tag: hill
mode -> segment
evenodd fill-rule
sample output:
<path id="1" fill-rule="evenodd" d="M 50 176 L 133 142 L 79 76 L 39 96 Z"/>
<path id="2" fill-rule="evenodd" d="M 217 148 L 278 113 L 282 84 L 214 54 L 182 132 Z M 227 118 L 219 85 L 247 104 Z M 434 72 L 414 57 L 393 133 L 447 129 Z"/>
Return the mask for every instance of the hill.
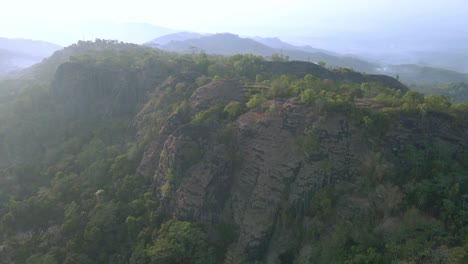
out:
<path id="1" fill-rule="evenodd" d="M 345 69 L 331 70 L 305 61 L 269 61 L 254 55 L 238 55 L 226 57 L 201 53 L 177 54 L 131 44 L 100 40 L 95 42 L 80 42 L 66 49 L 69 60 L 53 66 L 56 70 L 49 81 L 49 75 L 39 75 L 15 97 L 0 103 L 0 263 L 123 263 L 248 263 L 384 263 L 407 262 L 463 263 L 468 259 L 466 192 L 468 184 L 467 149 L 468 109 L 466 104 L 453 104 L 443 96 L 418 94 L 390 76 L 364 74 Z M 35 71 L 48 72 L 59 58 L 35 66 Z"/>

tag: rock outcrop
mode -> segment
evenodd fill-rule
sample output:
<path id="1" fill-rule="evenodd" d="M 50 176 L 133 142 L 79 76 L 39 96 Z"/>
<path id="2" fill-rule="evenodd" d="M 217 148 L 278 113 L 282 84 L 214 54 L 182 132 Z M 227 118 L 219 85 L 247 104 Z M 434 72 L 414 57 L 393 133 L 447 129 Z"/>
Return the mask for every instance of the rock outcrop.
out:
<path id="1" fill-rule="evenodd" d="M 361 147 L 362 136 L 344 115 L 331 115 L 324 119 L 312 108 L 303 106 L 291 101 L 275 101 L 281 110 L 277 114 L 249 111 L 233 122 L 234 140 L 242 160 L 238 165 L 233 164 L 231 154 L 224 142 L 216 142 L 216 129 L 208 126 L 183 125 L 176 128 L 177 116 L 171 116 L 162 130 L 167 137 L 159 137 L 148 148 L 140 168 L 144 168 L 149 161 L 157 165 L 155 183 L 156 191 L 163 202 L 165 213 L 178 219 L 193 220 L 205 223 L 227 222 L 237 227 L 240 233 L 236 245 L 252 259 L 259 259 L 266 254 L 277 250 L 278 244 L 271 248 L 271 236 L 293 236 L 289 234 L 278 234 L 278 216 L 289 210 L 304 211 L 314 192 L 329 184 L 348 179 L 357 173 L 360 166 L 360 156 L 368 150 Z M 318 144 L 312 153 L 304 153 L 297 140 L 306 131 L 313 131 Z M 202 87 L 193 94 L 200 94 L 211 87 Z M 226 102 L 236 99 L 236 95 L 230 98 L 221 99 Z M 194 102 L 193 107 L 198 107 L 204 103 Z M 193 160 L 193 156 L 201 156 L 200 160 Z M 173 127 L 172 132 L 168 132 L 167 127 Z M 150 171 L 141 171 L 150 175 Z"/>
<path id="2" fill-rule="evenodd" d="M 384 152 L 375 152 L 375 144 L 355 122 L 345 113 L 324 113 L 313 107 L 301 105 L 296 99 L 275 99 L 264 104 L 276 104 L 277 111 L 264 112 L 254 109 L 243 114 L 229 124 L 193 124 L 176 111 L 165 122 L 160 132 L 147 147 L 139 169 L 140 174 L 151 178 L 154 174 L 154 189 L 161 202 L 161 211 L 166 217 L 199 222 L 210 226 L 221 223 L 233 226 L 239 236 L 232 242 L 232 246 L 252 260 L 265 260 L 269 262 L 279 258 L 287 259 L 292 250 L 301 248 L 302 263 L 306 263 L 309 245 L 302 245 L 301 234 L 296 234 L 295 229 L 284 225 L 293 217 L 296 225 L 304 227 L 313 225 L 313 221 L 307 216 L 314 195 L 328 186 L 356 186 L 358 178 L 364 174 L 369 164 L 378 164 L 372 170 L 376 177 L 381 177 L 398 166 L 407 166 L 396 161 L 405 159 L 398 156 L 405 146 L 417 144 L 420 140 L 412 137 L 423 124 L 416 118 L 397 120 L 402 125 L 385 131 L 380 144 L 385 145 Z M 193 115 L 215 104 L 225 105 L 231 101 L 244 101 L 239 83 L 228 81 L 215 81 L 195 90 L 189 100 L 190 114 Z M 432 117 L 423 122 L 429 129 L 428 135 L 444 142 L 463 142 L 448 151 L 455 157 L 466 149 L 468 143 L 463 136 L 466 131 L 447 127 L 441 118 Z M 372 206 L 376 206 L 386 192 L 397 197 L 400 191 L 396 186 L 381 186 L 382 194 L 372 193 L 376 204 L 371 206 L 367 197 L 351 193 L 337 202 L 343 217 L 350 214 L 368 212 Z M 221 127 L 230 127 L 232 133 L 229 142 L 218 139 Z M 382 232 L 390 230 L 392 225 L 382 222 Z M 361 77 L 365 82 L 379 77 Z"/>

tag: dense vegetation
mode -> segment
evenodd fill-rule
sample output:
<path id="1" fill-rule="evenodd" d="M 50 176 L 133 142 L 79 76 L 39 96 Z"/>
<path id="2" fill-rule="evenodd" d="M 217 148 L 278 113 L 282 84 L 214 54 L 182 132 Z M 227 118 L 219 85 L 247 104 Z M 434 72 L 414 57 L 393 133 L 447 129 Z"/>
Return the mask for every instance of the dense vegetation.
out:
<path id="1" fill-rule="evenodd" d="M 331 79 L 323 77 L 324 73 L 299 74 L 291 62 L 275 62 L 286 67 L 274 67 L 261 57 L 250 55 L 236 55 L 231 57 L 211 56 L 202 53 L 182 55 L 115 42 L 81 42 L 58 53 L 36 67 L 34 76 L 43 81 L 23 83 L 19 94 L 1 93 L 0 108 L 0 263 L 52 264 L 135 263 L 244 263 L 262 262 L 230 248 L 237 235 L 236 227 L 220 224 L 212 227 L 204 223 L 171 219 L 160 210 L 162 197 L 171 195 L 171 189 L 178 184 L 178 175 L 170 173 L 162 195 L 154 187 L 154 180 L 141 177 L 137 171 L 144 149 L 161 130 L 166 120 L 174 113 L 182 115 L 189 129 L 196 127 L 216 127 L 217 139 L 229 146 L 234 164 L 243 162 L 233 143 L 229 143 L 232 121 L 249 110 L 278 115 L 279 110 L 274 100 L 290 99 L 317 110 L 324 118 L 331 113 L 343 113 L 365 134 L 375 152 L 386 152 L 385 133 L 400 126 L 399 119 L 410 118 L 418 120 L 422 133 L 416 145 L 408 145 L 395 162 L 398 166 L 389 171 L 381 165 L 378 154 L 366 164 L 352 192 L 369 195 L 373 210 L 343 218 L 338 201 L 346 192 L 341 185 L 331 184 L 312 194 L 305 209 L 292 211 L 283 218 L 313 247 L 310 263 L 468 263 L 468 154 L 465 149 L 455 156 L 448 156 L 450 146 L 427 136 L 431 117 L 443 118 L 453 127 L 466 129 L 468 124 L 468 104 L 453 104 L 448 97 L 394 89 L 377 82 L 356 83 L 344 78 Z M 76 95 L 68 79 L 62 82 L 55 72 L 67 70 L 64 57 L 70 57 L 71 64 L 105 75 L 118 71 L 119 76 L 144 76 L 148 81 L 135 81 L 134 85 L 123 85 L 118 89 L 101 84 L 90 90 L 82 97 Z M 231 102 L 224 105 L 215 104 L 206 109 L 191 114 L 188 101 L 195 89 L 214 80 L 235 80 L 241 83 L 245 92 L 245 102 Z M 311 156 L 317 147 L 317 139 L 313 131 L 306 131 L 296 139 L 302 154 Z M 136 120 L 137 112 L 144 113 L 152 96 L 157 100 L 158 108 L 142 120 Z M 196 164 L 203 154 L 203 149 L 194 148 L 187 155 L 187 163 Z M 277 263 L 295 263 L 300 252 L 295 251 L 281 255 Z M 311 218 L 312 226 L 295 225 L 301 218 Z M 194 82 L 183 81 L 184 74 L 197 76 Z M 378 229 L 390 229 L 388 234 Z M 80 104 L 87 104 L 82 112 Z"/>
<path id="2" fill-rule="evenodd" d="M 428 85 L 424 86 L 412 85 L 411 88 L 416 91 L 427 94 L 443 95 L 448 96 L 456 102 L 468 102 L 468 83 L 464 82 L 459 83 L 440 84 L 436 85 Z"/>

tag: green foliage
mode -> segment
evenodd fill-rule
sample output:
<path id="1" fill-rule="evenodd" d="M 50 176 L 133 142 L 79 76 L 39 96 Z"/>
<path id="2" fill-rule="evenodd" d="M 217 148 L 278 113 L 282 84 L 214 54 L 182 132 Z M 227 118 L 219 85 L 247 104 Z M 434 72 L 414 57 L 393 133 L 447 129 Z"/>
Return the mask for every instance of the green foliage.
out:
<path id="1" fill-rule="evenodd" d="M 207 236 L 200 227 L 191 223 L 172 220 L 162 225 L 152 246 L 149 248 L 148 253 L 151 259 L 152 263 L 164 264 L 189 263 L 215 263 L 215 262 L 210 251 L 212 250 L 207 240 Z"/>
<path id="2" fill-rule="evenodd" d="M 212 106 L 206 110 L 204 110 L 195 115 L 192 119 L 192 123 L 195 124 L 199 124 L 212 125 L 218 123 L 221 118 L 222 118 L 223 109 L 224 108 L 220 105 L 217 104 Z"/>
<path id="3" fill-rule="evenodd" d="M 363 264 L 382 263 L 383 261 L 383 256 L 376 251 L 376 249 L 372 248 L 368 248 L 366 249 L 360 246 L 352 246 L 349 252 L 347 252 L 346 257 L 345 264 Z"/>
<path id="4" fill-rule="evenodd" d="M 468 118 L 468 104 L 455 104 L 446 96 L 421 94 L 411 91 L 406 94 L 378 83 L 358 83 L 341 79 L 325 79 L 319 72 L 301 77 L 302 71 L 295 72 L 295 63 L 282 56 L 272 56 L 273 63 L 252 55 L 236 55 L 229 58 L 198 53 L 180 55 L 134 45 L 110 41 L 98 40 L 94 42 L 81 42 L 63 50 L 31 70 L 40 81 L 21 82 L 17 90 L 15 84 L 1 82 L 0 112 L 0 244 L 11 248 L 11 263 L 47 263 L 86 264 L 109 263 L 231 263 L 246 263 L 245 254 L 234 249 L 239 231 L 230 222 L 208 225 L 209 237 L 198 224 L 173 220 L 160 225 L 173 216 L 166 213 L 172 197 L 185 172 L 200 161 L 208 147 L 224 145 L 232 163 L 229 173 L 236 175 L 245 156 L 240 146 L 233 121 L 246 110 L 240 102 L 231 102 L 225 106 L 213 105 L 192 117 L 193 110 L 189 101 L 195 89 L 215 79 L 232 79 L 243 84 L 250 97 L 246 105 L 251 110 L 263 105 L 265 98 L 286 98 L 273 100 L 268 109 L 273 114 L 277 113 L 279 103 L 287 107 L 299 100 L 315 114 L 352 117 L 356 126 L 349 130 L 363 132 L 380 158 L 357 157 L 364 167 L 360 175 L 335 183 L 329 179 L 347 174 L 347 166 L 340 171 L 333 163 L 334 157 L 301 165 L 311 167 L 313 185 L 305 186 L 303 197 L 286 212 L 281 205 L 279 218 L 287 228 L 294 225 L 293 231 L 303 245 L 310 245 L 310 263 L 466 263 L 468 259 L 467 156 L 465 152 L 456 150 L 455 137 L 448 140 L 429 137 L 424 126 L 434 115 L 446 122 L 449 130 L 464 131 Z M 116 72 L 131 79 L 131 85 L 116 85 L 110 81 L 99 82 L 98 89 L 85 90 L 95 84 L 94 78 L 86 78 L 87 85 L 74 87 L 72 94 L 58 98 L 56 89 L 65 88 L 49 85 L 59 65 L 70 59 L 73 65 L 104 74 Z M 154 155 L 167 163 L 167 173 L 150 179 L 141 176 L 139 169 L 144 149 L 169 136 L 174 131 L 198 141 L 176 150 L 177 160 L 164 151 Z M 317 131 L 309 129 L 298 135 L 298 149 L 307 157 L 320 156 L 327 146 L 319 142 Z M 416 137 L 399 143 L 403 145 L 387 150 L 393 142 L 384 136 L 387 131 L 398 132 L 399 120 L 415 120 L 414 131 L 422 131 Z M 278 258 L 285 263 L 298 260 L 298 248 L 294 246 Z M 439 93 L 450 96 L 452 90 L 463 97 L 463 84 Z M 85 100 L 79 101 L 80 93 L 89 93 Z M 287 187 L 282 194 L 287 202 L 289 191 Z M 385 165 L 390 159 L 395 167 Z M 155 186 L 160 186 L 162 193 L 157 193 Z M 211 196 L 204 205 L 210 207 Z M 284 72 L 282 66 L 293 67 Z M 138 84 L 144 78 L 145 85 Z"/>
<path id="5" fill-rule="evenodd" d="M 323 90 L 318 94 L 317 99 L 317 104 L 320 108 L 320 110 L 337 111 L 342 112 L 346 112 L 352 109 L 352 104 L 349 100 L 349 99 L 335 92 L 324 90 Z"/>
<path id="6" fill-rule="evenodd" d="M 312 89 L 305 89 L 300 95 L 301 104 L 302 103 L 307 105 L 311 105 L 315 102 L 316 98 L 316 95 Z"/>
<path id="7" fill-rule="evenodd" d="M 233 56 L 228 59 L 232 64 L 235 71 L 238 77 L 245 78 L 249 80 L 255 80 L 258 74 L 263 71 L 263 65 L 259 62 L 265 61 L 262 57 L 254 55 L 249 54 L 245 55 L 238 54 Z"/>
<path id="8" fill-rule="evenodd" d="M 271 56 L 271 60 L 275 62 L 285 62 L 289 61 L 289 56 L 288 56 L 281 54 L 272 54 Z"/>
<path id="9" fill-rule="evenodd" d="M 263 81 L 263 76 L 261 74 L 257 74 L 255 80 L 255 82 L 259 83 Z"/>
<path id="10" fill-rule="evenodd" d="M 424 108 L 428 109 L 430 111 L 438 112 L 442 112 L 446 111 L 450 108 L 451 104 L 450 100 L 448 96 L 440 95 L 427 95 L 425 96 L 424 97 Z"/>
<path id="11" fill-rule="evenodd" d="M 403 104 L 402 106 L 404 110 L 412 111 L 417 110 L 420 104 L 424 103 L 424 95 L 414 91 L 408 91 L 403 97 Z"/>
<path id="12" fill-rule="evenodd" d="M 468 83 L 453 83 L 445 84 L 423 85 L 412 85 L 410 89 L 429 95 L 429 94 L 438 95 L 444 95 L 449 97 L 455 102 L 461 103 L 468 102 Z"/>
<path id="13" fill-rule="evenodd" d="M 64 264 L 94 264 L 95 262 L 90 259 L 87 255 L 83 254 L 68 254 L 64 262 Z"/>
<path id="14" fill-rule="evenodd" d="M 372 111 L 366 108 L 362 108 L 360 109 L 356 109 L 353 113 L 353 119 L 358 122 L 356 123 L 362 127 L 367 136 L 371 136 L 375 138 L 378 138 L 386 133 L 388 128 L 390 127 L 392 122 L 390 117 L 387 113 L 383 112 L 378 112 Z"/>
<path id="15" fill-rule="evenodd" d="M 297 143 L 299 148 L 306 156 L 311 154 L 317 150 L 319 146 L 316 136 L 313 130 L 306 130 L 303 135 L 300 135 L 297 139 Z"/>
<path id="16" fill-rule="evenodd" d="M 243 111 L 244 110 L 242 106 L 239 102 L 232 101 L 225 106 L 223 111 L 227 114 L 228 118 L 232 120 L 239 116 Z"/>
<path id="17" fill-rule="evenodd" d="M 261 96 L 262 95 L 256 94 L 252 96 L 246 104 L 247 107 L 251 109 L 253 109 L 260 105 L 262 105 L 261 104 L 263 100 Z"/>
<path id="18" fill-rule="evenodd" d="M 334 196 L 333 189 L 329 186 L 328 186 L 323 189 L 315 193 L 314 196 L 311 201 L 310 205 L 310 209 L 311 214 L 319 217 L 324 218 L 329 217 L 333 212 L 336 199 L 335 194 Z"/>
<path id="19" fill-rule="evenodd" d="M 268 97 L 274 98 L 279 97 L 287 97 L 289 94 L 289 81 L 287 76 L 286 75 L 282 75 L 277 79 L 271 81 L 271 87 L 268 91 Z"/>
<path id="20" fill-rule="evenodd" d="M 37 254 L 33 255 L 27 259 L 26 264 L 58 264 L 58 261 L 51 255 L 40 255 Z"/>

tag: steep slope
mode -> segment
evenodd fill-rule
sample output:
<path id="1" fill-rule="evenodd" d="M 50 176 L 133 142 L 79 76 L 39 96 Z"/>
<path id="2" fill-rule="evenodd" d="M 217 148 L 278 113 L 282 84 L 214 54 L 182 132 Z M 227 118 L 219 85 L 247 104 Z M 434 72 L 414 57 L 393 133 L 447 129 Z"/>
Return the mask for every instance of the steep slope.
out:
<path id="1" fill-rule="evenodd" d="M 337 215 L 327 221 L 335 223 L 344 223 L 375 212 L 383 213 L 387 217 L 378 217 L 372 225 L 376 229 L 375 234 L 386 236 L 391 232 L 396 232 L 401 222 L 387 211 L 394 209 L 385 207 L 385 203 L 399 203 L 403 192 L 393 180 L 398 173 L 410 170 L 416 164 L 404 160 L 410 149 L 420 146 L 429 151 L 428 139 L 446 147 L 446 155 L 460 159 L 468 146 L 468 140 L 463 136 L 468 130 L 468 126 L 454 127 L 442 117 L 430 116 L 423 124 L 417 116 L 393 121 L 397 123 L 386 131 L 380 131 L 378 152 L 374 141 L 376 138 L 357 125 L 349 115 L 331 112 L 325 116 L 316 109 L 302 105 L 296 100 L 275 99 L 264 104 L 276 106 L 277 112 L 264 112 L 257 108 L 241 115 L 233 121 L 226 135 L 220 136 L 219 124 L 214 123 L 188 124 L 176 113 L 168 119 L 160 134 L 146 150 L 139 171 L 146 177 L 155 177 L 155 192 L 162 205 L 160 213 L 170 218 L 200 222 L 212 228 L 218 224 L 231 226 L 239 234 L 232 242 L 230 252 L 240 252 L 250 260 L 263 260 L 267 263 L 292 263 L 285 259 L 291 257 L 300 263 L 307 263 L 314 253 L 316 240 L 300 230 L 313 230 L 325 224 L 326 211 L 322 211 L 323 216 L 313 210 L 331 210 L 322 207 L 320 195 L 338 195 L 333 202 Z M 236 93 L 231 90 L 241 90 L 240 84 L 215 82 L 197 89 L 188 101 L 194 114 L 213 105 L 234 101 L 244 102 L 241 93 Z M 377 185 L 368 190 L 362 185 L 365 177 L 387 178 L 382 185 Z M 323 235 L 337 230 L 323 226 L 317 232 Z M 397 221 L 397 226 L 390 226 L 389 221 Z M 204 102 L 210 97 L 218 98 L 213 101 Z M 224 94 L 224 98 L 219 98 L 215 94 Z M 330 187 L 338 193 L 330 194 Z M 305 144 L 312 144 L 309 149 Z"/>
<path id="2" fill-rule="evenodd" d="M 94 43 L 81 43 L 89 52 L 59 65 L 48 86 L 26 88 L 12 100 L 0 106 L 0 263 L 129 263 L 133 264 L 166 263 L 382 263 L 407 262 L 466 263 L 467 212 L 465 207 L 467 179 L 468 112 L 465 104 L 452 104 L 444 97 L 415 93 L 392 77 L 357 73 L 344 69 L 331 71 L 313 63 L 268 61 L 253 55 L 226 57 L 198 54 L 180 55 L 122 43 L 98 41 Z"/>

